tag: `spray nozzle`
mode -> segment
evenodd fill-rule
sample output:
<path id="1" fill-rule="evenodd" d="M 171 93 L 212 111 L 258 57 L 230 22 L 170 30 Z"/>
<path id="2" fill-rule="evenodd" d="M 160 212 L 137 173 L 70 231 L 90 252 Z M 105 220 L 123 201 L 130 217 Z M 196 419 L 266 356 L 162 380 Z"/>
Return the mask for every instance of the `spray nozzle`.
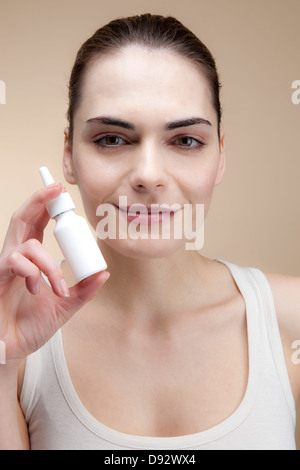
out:
<path id="1" fill-rule="evenodd" d="M 55 182 L 50 172 L 47 167 L 41 167 L 39 171 L 42 179 L 45 186 L 46 187 L 54 183 Z"/>
<path id="2" fill-rule="evenodd" d="M 61 193 L 58 197 L 54 199 L 47 204 L 47 209 L 51 218 L 54 218 L 60 214 L 75 209 L 75 205 L 69 193 L 65 192 L 66 193 Z M 50 172 L 47 167 L 41 167 L 39 171 L 45 187 L 49 186 L 55 182 Z"/>

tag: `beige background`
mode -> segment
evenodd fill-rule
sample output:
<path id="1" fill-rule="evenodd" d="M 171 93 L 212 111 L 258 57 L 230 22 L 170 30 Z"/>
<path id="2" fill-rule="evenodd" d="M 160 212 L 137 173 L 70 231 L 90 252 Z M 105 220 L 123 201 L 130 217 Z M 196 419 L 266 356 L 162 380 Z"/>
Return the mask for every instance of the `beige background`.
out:
<path id="1" fill-rule="evenodd" d="M 7 88 L 6 105 L 0 105 L 0 189 L 1 202 L 0 223 L 0 244 L 2 245 L 11 213 L 41 185 L 38 168 L 43 165 L 49 166 L 56 179 L 62 179 L 61 159 L 67 100 L 67 82 L 75 54 L 81 43 L 99 27 L 115 17 L 149 12 L 176 16 L 202 39 L 212 51 L 217 61 L 223 85 L 222 95 L 227 154 L 227 173 L 224 183 L 216 189 L 214 200 L 206 224 L 204 253 L 211 257 L 219 257 L 238 264 L 255 266 L 263 270 L 300 275 L 300 199 L 299 195 L 300 153 L 299 125 L 300 121 L 300 105 L 291 104 L 292 82 L 300 78 L 300 32 L 299 28 L 300 0 L 125 0 L 0 0 L 0 80 L 5 81 Z M 54 256 L 61 257 L 60 252 L 53 239 L 51 223 L 46 232 L 45 243 Z M 82 208 L 76 188 L 67 186 L 77 203 L 80 213 Z"/>

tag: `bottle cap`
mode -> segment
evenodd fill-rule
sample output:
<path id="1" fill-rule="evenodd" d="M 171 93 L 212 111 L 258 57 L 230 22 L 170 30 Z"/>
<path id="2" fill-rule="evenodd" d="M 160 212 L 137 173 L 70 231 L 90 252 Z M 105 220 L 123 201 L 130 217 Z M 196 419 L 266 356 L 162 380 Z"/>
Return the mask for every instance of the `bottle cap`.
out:
<path id="1" fill-rule="evenodd" d="M 60 214 L 75 209 L 75 205 L 69 193 L 61 193 L 61 195 L 54 199 L 50 201 L 47 205 L 47 209 L 49 214 L 51 218 L 54 218 Z M 47 167 L 42 167 L 39 171 L 45 186 L 46 187 L 54 183 L 54 180 L 52 176 Z"/>

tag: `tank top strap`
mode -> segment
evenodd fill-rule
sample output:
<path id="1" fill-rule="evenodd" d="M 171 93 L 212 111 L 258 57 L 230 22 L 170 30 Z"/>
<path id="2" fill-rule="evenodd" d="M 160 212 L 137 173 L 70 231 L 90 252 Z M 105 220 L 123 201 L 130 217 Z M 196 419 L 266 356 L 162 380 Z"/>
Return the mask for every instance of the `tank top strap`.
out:
<path id="1" fill-rule="evenodd" d="M 295 426 L 296 422 L 296 412 L 295 403 L 291 387 L 286 365 L 274 301 L 271 287 L 265 275 L 261 270 L 251 267 L 244 267 L 221 260 L 217 260 L 227 266 L 231 273 L 240 291 L 244 298 L 247 308 L 247 301 L 255 301 L 256 305 L 256 319 L 247 318 L 248 328 L 248 334 L 253 334 L 255 328 L 257 340 L 261 342 L 260 347 L 260 355 L 264 355 L 264 350 L 268 347 L 270 348 L 273 360 L 284 394 L 289 409 Z M 251 354 L 250 343 L 249 341 L 249 354 Z M 267 341 L 263 340 L 265 336 Z M 253 331 L 249 331 L 252 327 Z"/>
<path id="2" fill-rule="evenodd" d="M 286 364 L 280 333 L 273 295 L 270 284 L 262 271 L 256 268 L 249 268 L 249 271 L 255 279 L 259 293 L 262 299 L 264 316 L 268 333 L 269 340 L 274 361 L 284 394 L 293 419 L 294 425 L 296 424 L 296 411 L 295 402 L 292 391 Z"/>

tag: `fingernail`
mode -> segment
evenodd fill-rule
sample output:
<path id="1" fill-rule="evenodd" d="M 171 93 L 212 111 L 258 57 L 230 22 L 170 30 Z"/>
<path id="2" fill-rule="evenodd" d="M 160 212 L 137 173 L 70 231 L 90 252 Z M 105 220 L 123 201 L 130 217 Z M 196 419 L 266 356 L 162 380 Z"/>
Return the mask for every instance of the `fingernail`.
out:
<path id="1" fill-rule="evenodd" d="M 61 295 L 64 297 L 70 297 L 70 293 L 67 285 L 64 279 L 61 279 L 60 282 L 60 287 Z"/>
<path id="2" fill-rule="evenodd" d="M 51 184 L 47 186 L 46 185 L 46 189 L 49 189 L 50 190 L 59 186 L 60 183 L 56 182 L 55 182 Z"/>
<path id="3" fill-rule="evenodd" d="M 109 279 L 110 275 L 110 273 L 109 272 L 105 272 L 105 275 L 102 277 L 104 277 L 103 281 L 104 283 Z"/>
<path id="4" fill-rule="evenodd" d="M 33 294 L 34 295 L 38 295 L 40 292 L 40 283 L 38 282 L 34 287 L 32 292 Z"/>

